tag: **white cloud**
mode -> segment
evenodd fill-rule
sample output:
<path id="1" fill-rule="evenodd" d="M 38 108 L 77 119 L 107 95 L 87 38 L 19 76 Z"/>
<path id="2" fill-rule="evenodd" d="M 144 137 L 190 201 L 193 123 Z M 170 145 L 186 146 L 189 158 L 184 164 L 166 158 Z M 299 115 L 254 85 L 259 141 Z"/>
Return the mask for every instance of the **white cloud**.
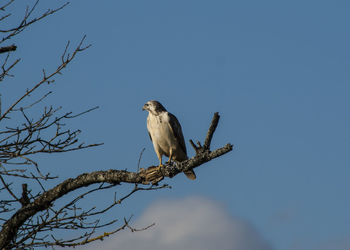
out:
<path id="1" fill-rule="evenodd" d="M 216 202 L 202 198 L 196 197 L 192 197 L 182 200 L 168 200 L 157 202 L 149 207 L 139 219 L 133 224 L 139 227 L 147 226 L 155 222 L 156 225 L 144 231 L 131 233 L 130 231 L 124 231 L 101 242 L 97 242 L 84 248 L 113 250 L 115 249 L 132 250 L 136 249 L 153 250 L 177 250 L 181 249 L 202 250 L 271 250 L 272 248 L 259 234 L 254 227 L 247 222 L 237 218 L 232 218 L 226 210 Z"/>

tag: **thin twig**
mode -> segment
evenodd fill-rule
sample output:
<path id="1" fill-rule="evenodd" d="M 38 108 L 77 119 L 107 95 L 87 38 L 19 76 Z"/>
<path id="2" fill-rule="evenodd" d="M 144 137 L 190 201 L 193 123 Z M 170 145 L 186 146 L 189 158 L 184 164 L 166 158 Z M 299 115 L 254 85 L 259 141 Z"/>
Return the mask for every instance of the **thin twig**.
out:
<path id="1" fill-rule="evenodd" d="M 19 201 L 19 200 L 16 195 L 12 192 L 9 186 L 5 181 L 1 175 L 0 174 L 0 179 L 2 183 L 11 196 L 17 201 Z"/>
<path id="2" fill-rule="evenodd" d="M 139 172 L 141 160 L 143 153 L 145 150 L 145 148 L 143 148 L 140 153 L 140 155 L 138 161 L 137 168 L 137 172 Z"/>

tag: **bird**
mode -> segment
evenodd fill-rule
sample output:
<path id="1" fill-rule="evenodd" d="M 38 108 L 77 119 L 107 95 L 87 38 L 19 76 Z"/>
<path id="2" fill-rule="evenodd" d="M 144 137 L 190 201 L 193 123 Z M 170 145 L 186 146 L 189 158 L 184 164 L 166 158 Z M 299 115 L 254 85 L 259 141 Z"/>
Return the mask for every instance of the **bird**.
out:
<path id="1" fill-rule="evenodd" d="M 154 100 L 150 100 L 144 104 L 142 110 L 148 111 L 147 124 L 147 129 L 155 151 L 159 160 L 159 169 L 163 167 L 162 160 L 162 155 L 169 157 L 168 164 L 173 160 L 177 162 L 180 162 L 188 159 L 186 147 L 182 130 L 181 126 L 176 116 L 167 111 L 164 107 L 160 102 Z M 192 180 L 196 179 L 196 176 L 193 170 L 189 170 L 184 172 L 187 177 Z"/>

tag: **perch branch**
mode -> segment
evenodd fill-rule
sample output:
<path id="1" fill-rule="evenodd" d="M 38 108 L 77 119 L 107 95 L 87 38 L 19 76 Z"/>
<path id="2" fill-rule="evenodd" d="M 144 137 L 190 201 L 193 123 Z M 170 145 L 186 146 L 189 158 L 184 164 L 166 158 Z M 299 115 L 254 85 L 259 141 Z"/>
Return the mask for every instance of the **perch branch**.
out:
<path id="1" fill-rule="evenodd" d="M 26 221 L 37 213 L 51 207 L 55 201 L 68 193 L 78 189 L 84 187 L 97 183 L 109 183 L 115 185 L 123 183 L 128 183 L 150 185 L 150 184 L 155 185 L 165 177 L 171 178 L 180 173 L 197 167 L 232 150 L 233 145 L 227 143 L 225 146 L 213 151 L 209 151 L 210 143 L 218 121 L 219 115 L 215 113 L 210 127 L 207 134 L 206 144 L 197 151 L 195 156 L 178 164 L 167 164 L 160 171 L 154 166 L 144 169 L 139 172 L 131 172 L 124 170 L 117 170 L 113 169 L 106 171 L 99 171 L 82 174 L 75 178 L 71 178 L 64 181 L 53 188 L 45 192 L 31 202 L 27 204 L 24 203 L 22 207 L 4 224 L 0 233 L 0 249 L 6 248 L 10 246 L 11 242 L 16 235 L 19 229 Z"/>

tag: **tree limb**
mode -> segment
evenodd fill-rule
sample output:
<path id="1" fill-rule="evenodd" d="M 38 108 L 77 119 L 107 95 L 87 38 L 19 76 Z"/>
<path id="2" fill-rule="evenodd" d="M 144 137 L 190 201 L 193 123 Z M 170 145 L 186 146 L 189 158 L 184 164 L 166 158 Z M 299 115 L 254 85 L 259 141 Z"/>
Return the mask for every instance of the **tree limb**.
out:
<path id="1" fill-rule="evenodd" d="M 53 202 L 70 192 L 96 183 L 109 183 L 115 185 L 123 183 L 129 183 L 149 185 L 156 185 L 165 177 L 171 178 L 182 172 L 195 168 L 232 150 L 233 145 L 229 144 L 213 151 L 209 150 L 211 139 L 215 131 L 219 116 L 215 113 L 210 127 L 207 134 L 206 141 L 209 144 L 204 144 L 205 146 L 197 148 L 195 156 L 178 164 L 175 163 L 166 165 L 160 170 L 154 166 L 144 169 L 139 172 L 131 172 L 124 170 L 117 170 L 113 169 L 106 171 L 98 171 L 82 174 L 75 178 L 70 178 L 64 181 L 55 187 L 45 192 L 32 202 L 24 205 L 4 224 L 0 233 L 0 249 L 8 248 L 16 235 L 20 227 L 31 217 L 39 212 L 47 209 L 54 204 Z"/>
<path id="2" fill-rule="evenodd" d="M 0 53 L 4 53 L 12 51 L 15 51 L 17 48 L 17 46 L 13 45 L 10 46 L 0 47 Z"/>

